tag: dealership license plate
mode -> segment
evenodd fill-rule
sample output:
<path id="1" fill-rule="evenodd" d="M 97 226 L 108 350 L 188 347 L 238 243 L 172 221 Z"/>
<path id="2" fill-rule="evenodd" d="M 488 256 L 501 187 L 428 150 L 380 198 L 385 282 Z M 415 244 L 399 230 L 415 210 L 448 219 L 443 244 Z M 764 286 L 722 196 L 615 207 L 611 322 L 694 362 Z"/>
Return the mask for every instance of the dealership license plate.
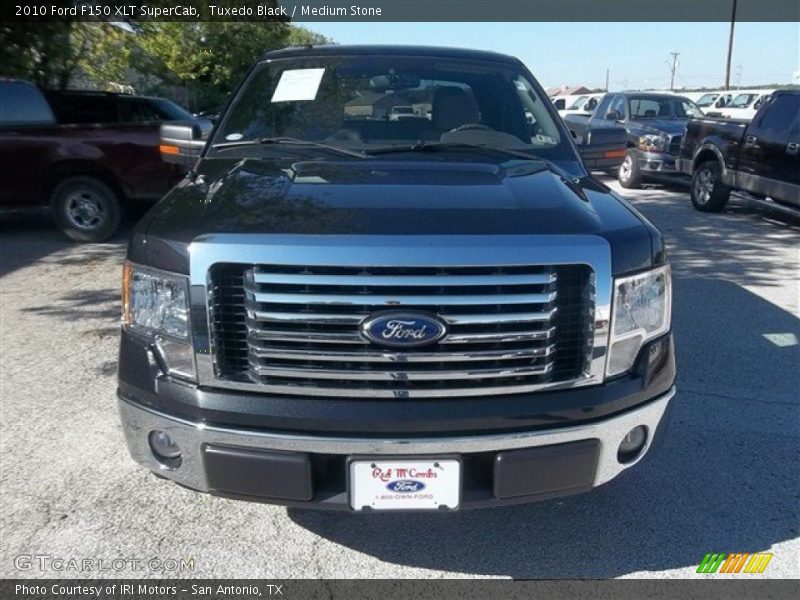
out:
<path id="1" fill-rule="evenodd" d="M 429 460 L 414 459 L 410 460 L 354 460 L 349 464 L 350 498 L 351 507 L 357 511 L 367 507 L 377 510 L 390 510 L 397 509 L 412 510 L 437 509 L 441 506 L 453 509 L 459 506 L 461 482 L 461 465 L 459 461 L 449 459 Z"/>

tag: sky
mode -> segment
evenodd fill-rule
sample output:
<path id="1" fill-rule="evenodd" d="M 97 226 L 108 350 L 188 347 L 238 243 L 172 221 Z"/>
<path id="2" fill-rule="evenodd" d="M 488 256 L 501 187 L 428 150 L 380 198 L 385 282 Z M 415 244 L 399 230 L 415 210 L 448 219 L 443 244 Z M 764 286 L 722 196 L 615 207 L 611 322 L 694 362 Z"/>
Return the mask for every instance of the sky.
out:
<path id="1" fill-rule="evenodd" d="M 610 90 L 635 89 L 665 89 L 669 87 L 671 52 L 679 52 L 675 87 L 714 87 L 723 85 L 730 23 L 384 23 L 326 22 L 302 24 L 342 44 L 420 44 L 487 49 L 513 55 L 522 60 L 544 87 L 554 87 L 562 84 L 601 88 L 605 87 L 606 68 L 610 71 Z M 742 23 L 736 23 L 730 83 L 735 86 L 753 86 L 769 83 L 800 83 L 800 23 Z"/>

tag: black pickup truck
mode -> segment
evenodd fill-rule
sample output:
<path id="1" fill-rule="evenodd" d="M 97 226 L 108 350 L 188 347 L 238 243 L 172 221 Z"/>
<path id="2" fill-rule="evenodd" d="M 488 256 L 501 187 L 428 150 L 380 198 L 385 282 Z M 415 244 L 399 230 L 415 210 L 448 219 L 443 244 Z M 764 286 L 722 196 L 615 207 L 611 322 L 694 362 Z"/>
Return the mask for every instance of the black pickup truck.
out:
<path id="1" fill-rule="evenodd" d="M 694 207 L 700 211 L 713 212 L 721 211 L 727 203 L 732 190 L 748 193 L 753 200 L 766 202 L 793 211 L 800 211 L 800 90 L 781 90 L 776 92 L 761 106 L 751 122 L 704 119 L 694 119 L 688 122 L 681 146 L 680 171 L 692 177 L 690 195 Z"/>
<path id="2" fill-rule="evenodd" d="M 647 179 L 679 174 L 676 166 L 681 140 L 686 122 L 690 117 L 701 117 L 704 113 L 690 100 L 679 95 L 638 92 L 607 93 L 590 117 L 572 114 L 564 117 L 568 128 L 579 137 L 588 129 L 603 127 L 615 127 L 624 129 L 627 134 L 625 157 L 618 171 L 618 180 L 623 187 L 631 189 L 639 188 Z"/>
<path id="3" fill-rule="evenodd" d="M 118 376 L 118 404 L 129 451 L 140 464 L 187 487 L 221 495 L 299 506 L 360 511 L 455 509 L 533 501 L 586 491 L 614 479 L 645 456 L 663 436 L 674 392 L 675 367 L 671 325 L 671 274 L 661 234 L 629 204 L 589 175 L 570 135 L 538 83 L 518 59 L 490 52 L 424 47 L 321 46 L 270 51 L 254 66 L 204 146 L 198 127 L 162 125 L 162 144 L 171 160 L 191 159 L 192 171 L 139 224 L 129 244 L 123 279 L 123 317 Z M 415 106 L 415 116 L 391 120 L 393 106 Z"/>

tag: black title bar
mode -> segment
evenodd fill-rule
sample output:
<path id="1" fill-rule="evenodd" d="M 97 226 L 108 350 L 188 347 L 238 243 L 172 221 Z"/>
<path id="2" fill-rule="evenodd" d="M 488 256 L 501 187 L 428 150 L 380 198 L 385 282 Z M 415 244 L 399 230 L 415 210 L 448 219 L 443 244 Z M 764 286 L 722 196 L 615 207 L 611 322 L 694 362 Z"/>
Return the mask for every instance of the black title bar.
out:
<path id="1" fill-rule="evenodd" d="M 44 22 L 57 20 L 156 21 L 254 21 L 269 22 L 290 20 L 300 22 L 346 21 L 380 22 L 649 22 L 722 22 L 731 20 L 733 0 L 308 0 L 304 1 L 266 0 L 151 0 L 144 2 L 133 0 L 3 0 L 0 4 L 0 21 Z M 800 21 L 800 3 L 796 0 L 738 0 L 735 20 L 757 22 L 780 21 Z"/>

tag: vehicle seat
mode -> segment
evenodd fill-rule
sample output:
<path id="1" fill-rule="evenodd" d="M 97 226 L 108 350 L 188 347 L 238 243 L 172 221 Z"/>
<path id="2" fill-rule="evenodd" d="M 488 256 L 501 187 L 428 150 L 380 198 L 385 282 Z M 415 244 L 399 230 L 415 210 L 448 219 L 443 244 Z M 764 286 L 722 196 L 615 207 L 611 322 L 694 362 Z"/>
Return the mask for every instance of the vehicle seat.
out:
<path id="1" fill-rule="evenodd" d="M 665 117 L 669 117 L 671 114 L 671 110 L 669 104 L 663 104 L 659 107 L 659 111 L 658 116 Z"/>
<path id="2" fill-rule="evenodd" d="M 652 109 L 649 109 L 645 111 L 644 116 L 648 117 L 655 116 L 656 116 L 656 111 Z"/>
<path id="3" fill-rule="evenodd" d="M 480 123 L 480 110 L 474 98 L 463 89 L 455 86 L 446 86 L 436 90 L 432 103 L 432 119 L 434 127 L 441 132 L 446 132 L 466 124 Z"/>

